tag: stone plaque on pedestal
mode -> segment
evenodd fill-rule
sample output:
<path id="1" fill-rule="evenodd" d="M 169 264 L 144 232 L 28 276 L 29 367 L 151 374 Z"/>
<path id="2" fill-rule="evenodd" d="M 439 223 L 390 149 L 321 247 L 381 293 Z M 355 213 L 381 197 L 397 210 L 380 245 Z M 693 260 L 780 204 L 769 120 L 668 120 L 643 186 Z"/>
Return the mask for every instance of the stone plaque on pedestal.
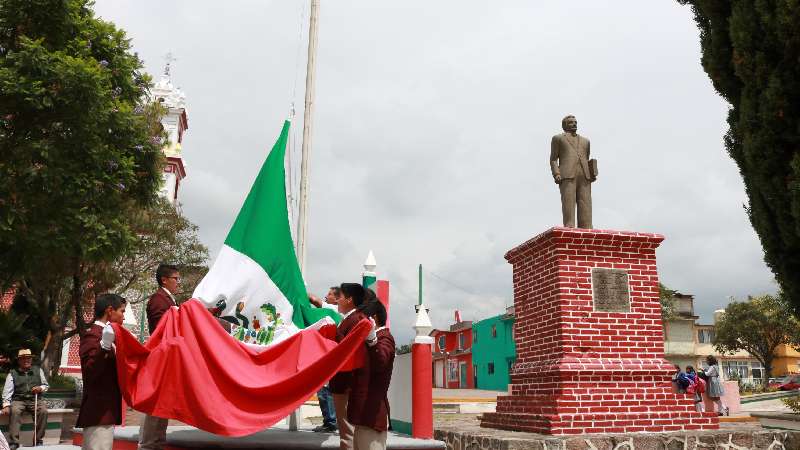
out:
<path id="1" fill-rule="evenodd" d="M 664 239 L 660 234 L 555 227 L 507 252 L 506 259 L 513 267 L 516 358 L 507 395 L 498 396 L 496 412 L 482 414 L 481 427 L 550 434 L 664 432 L 717 429 L 719 423 L 715 412 L 696 412 L 691 394 L 673 394 L 671 380 L 675 367 L 665 359 L 655 250 Z"/>
<path id="2" fill-rule="evenodd" d="M 592 288 L 594 311 L 619 312 L 630 312 L 630 302 L 628 284 L 628 275 L 626 270 L 620 269 L 594 268 L 592 271 Z"/>

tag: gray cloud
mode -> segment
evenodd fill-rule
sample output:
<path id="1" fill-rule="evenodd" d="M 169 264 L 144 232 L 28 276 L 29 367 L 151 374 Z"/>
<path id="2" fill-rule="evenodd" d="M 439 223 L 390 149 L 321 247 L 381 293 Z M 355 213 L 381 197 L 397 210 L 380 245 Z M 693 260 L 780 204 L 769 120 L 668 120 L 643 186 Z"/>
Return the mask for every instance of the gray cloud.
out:
<path id="1" fill-rule="evenodd" d="M 698 36 L 689 11 L 673 2 L 553 2 L 381 1 L 322 2 L 312 174 L 308 283 L 316 293 L 337 282 L 358 279 L 364 257 L 373 248 L 378 259 L 380 275 L 393 282 L 391 319 L 399 344 L 411 339 L 417 263 L 426 266 L 425 295 L 436 327 L 448 325 L 456 308 L 469 320 L 499 314 L 511 298 L 511 270 L 502 257 L 505 251 L 559 222 L 558 195 L 547 168 L 549 137 L 559 131 L 562 115 L 577 114 L 580 132 L 591 139 L 593 155 L 600 160 L 601 178 L 594 187 L 595 223 L 598 227 L 663 233 L 667 238 L 658 252 L 660 276 L 668 286 L 697 296 L 696 307 L 705 320 L 732 295 L 739 297 L 775 289 L 756 237 L 742 208 L 746 199 L 738 171 L 722 147 L 727 108 L 701 69 Z M 183 147 L 188 173 L 181 195 L 185 213 L 200 226 L 202 239 L 216 252 L 294 100 L 300 116 L 294 121 L 294 164 L 298 164 L 304 76 L 306 26 L 299 23 L 305 0 L 208 2 L 204 1 L 97 0 L 97 13 L 126 29 L 151 73 L 161 72 L 163 53 L 174 51 L 173 78 L 187 93 L 190 128 Z"/>

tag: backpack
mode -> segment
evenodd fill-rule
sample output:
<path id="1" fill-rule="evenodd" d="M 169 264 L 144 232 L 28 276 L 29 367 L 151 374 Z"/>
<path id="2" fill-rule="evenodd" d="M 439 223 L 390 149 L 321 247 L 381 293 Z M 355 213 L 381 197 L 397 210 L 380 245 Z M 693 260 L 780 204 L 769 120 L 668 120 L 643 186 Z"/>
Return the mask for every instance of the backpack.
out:
<path id="1" fill-rule="evenodd" d="M 706 389 L 706 382 L 703 378 L 698 377 L 694 386 L 695 391 L 699 394 L 705 393 Z"/>

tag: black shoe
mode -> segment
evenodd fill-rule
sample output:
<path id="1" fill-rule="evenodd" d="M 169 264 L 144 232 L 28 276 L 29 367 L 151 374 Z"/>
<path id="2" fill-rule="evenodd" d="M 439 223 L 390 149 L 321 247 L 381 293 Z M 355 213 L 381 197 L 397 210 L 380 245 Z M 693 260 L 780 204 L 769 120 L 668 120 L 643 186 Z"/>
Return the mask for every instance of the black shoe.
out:
<path id="1" fill-rule="evenodd" d="M 322 432 L 333 433 L 337 431 L 337 426 L 328 424 L 324 424 L 314 428 L 312 431 L 317 432 Z"/>

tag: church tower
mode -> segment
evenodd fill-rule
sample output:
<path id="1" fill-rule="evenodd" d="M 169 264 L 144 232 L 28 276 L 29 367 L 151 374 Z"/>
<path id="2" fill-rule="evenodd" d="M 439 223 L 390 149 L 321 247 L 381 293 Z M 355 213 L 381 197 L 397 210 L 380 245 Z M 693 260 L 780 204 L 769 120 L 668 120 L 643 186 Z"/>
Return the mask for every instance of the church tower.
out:
<path id="1" fill-rule="evenodd" d="M 165 110 L 165 114 L 162 120 L 162 124 L 168 135 L 168 141 L 163 150 L 167 162 L 164 168 L 163 177 L 163 184 L 160 194 L 175 206 L 177 202 L 180 183 L 186 177 L 186 173 L 182 157 L 182 140 L 185 132 L 188 128 L 188 123 L 185 102 L 185 94 L 173 85 L 170 72 L 170 64 L 174 59 L 168 54 L 165 69 L 160 79 L 151 90 L 152 101 L 161 103 Z"/>

